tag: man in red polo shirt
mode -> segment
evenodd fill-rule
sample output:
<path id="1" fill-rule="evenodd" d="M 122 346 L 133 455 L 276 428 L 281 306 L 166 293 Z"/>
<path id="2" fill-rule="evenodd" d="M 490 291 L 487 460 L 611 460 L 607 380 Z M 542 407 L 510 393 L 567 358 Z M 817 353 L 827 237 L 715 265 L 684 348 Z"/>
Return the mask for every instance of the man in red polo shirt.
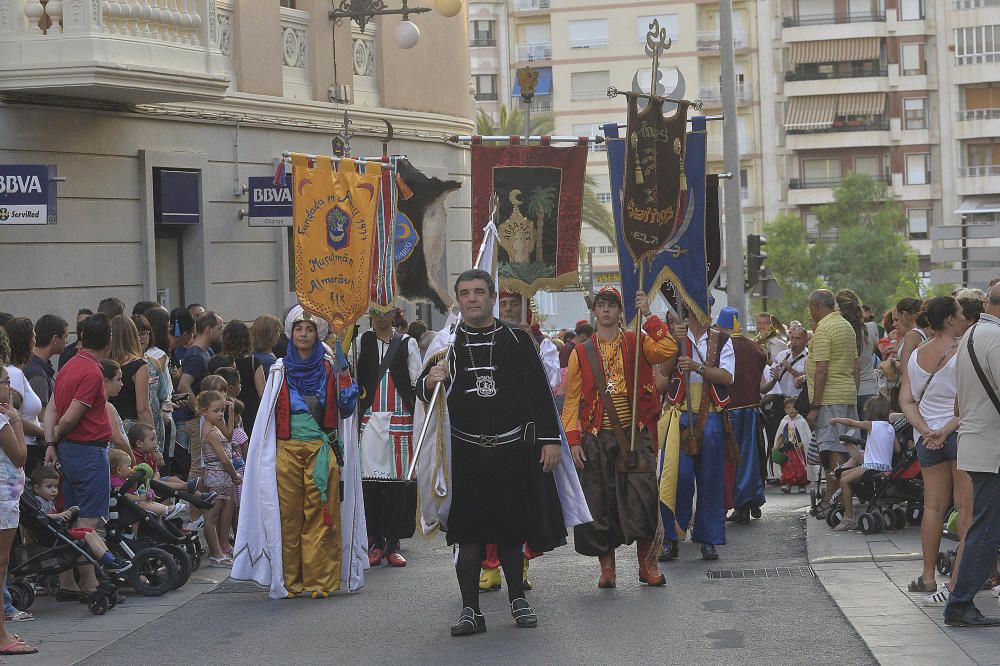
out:
<path id="1" fill-rule="evenodd" d="M 80 350 L 59 370 L 47 411 L 45 427 L 46 441 L 45 465 L 62 464 L 64 506 L 78 506 L 80 510 L 77 527 L 96 528 L 109 511 L 110 479 L 107 449 L 111 440 L 112 430 L 106 407 L 107 399 L 102 368 L 100 362 L 107 354 L 111 340 L 110 321 L 105 315 L 97 314 L 80 323 Z M 78 588 L 71 572 L 61 573 L 59 598 L 68 599 L 96 589 L 98 582 L 91 566 L 80 567 L 80 584 Z"/>

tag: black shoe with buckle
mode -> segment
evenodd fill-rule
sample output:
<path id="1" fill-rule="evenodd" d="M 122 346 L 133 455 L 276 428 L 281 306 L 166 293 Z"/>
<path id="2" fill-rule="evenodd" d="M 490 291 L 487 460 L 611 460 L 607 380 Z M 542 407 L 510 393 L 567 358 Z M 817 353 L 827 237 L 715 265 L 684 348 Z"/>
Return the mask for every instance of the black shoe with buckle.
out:
<path id="1" fill-rule="evenodd" d="M 459 621 L 451 627 L 451 635 L 455 637 L 460 636 L 464 636 L 486 632 L 485 618 L 483 614 L 474 610 L 470 607 L 465 607 L 462 611 Z"/>
<path id="2" fill-rule="evenodd" d="M 712 544 L 703 544 L 701 547 L 701 551 L 702 559 L 711 561 L 718 560 L 719 556 L 714 545 Z"/>
<path id="3" fill-rule="evenodd" d="M 661 552 L 657 559 L 660 562 L 674 561 L 678 556 L 679 552 L 678 542 L 674 540 L 664 540 L 664 544 Z"/>
<path id="4" fill-rule="evenodd" d="M 525 598 L 521 597 L 511 601 L 511 608 L 512 616 L 515 621 L 517 627 L 522 628 L 533 628 L 537 626 L 537 617 Z"/>
<path id="5" fill-rule="evenodd" d="M 760 506 L 752 506 L 749 511 L 750 515 L 753 519 L 760 519 L 762 515 L 762 511 Z"/>

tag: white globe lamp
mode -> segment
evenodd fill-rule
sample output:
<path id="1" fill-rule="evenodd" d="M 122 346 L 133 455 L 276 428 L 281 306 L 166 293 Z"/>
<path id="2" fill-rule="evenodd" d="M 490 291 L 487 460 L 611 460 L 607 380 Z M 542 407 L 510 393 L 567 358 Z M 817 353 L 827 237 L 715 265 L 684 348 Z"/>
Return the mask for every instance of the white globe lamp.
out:
<path id="1" fill-rule="evenodd" d="M 415 46 L 419 40 L 420 36 L 420 32 L 417 26 L 406 18 L 393 29 L 393 38 L 396 45 L 402 49 L 409 49 Z"/>

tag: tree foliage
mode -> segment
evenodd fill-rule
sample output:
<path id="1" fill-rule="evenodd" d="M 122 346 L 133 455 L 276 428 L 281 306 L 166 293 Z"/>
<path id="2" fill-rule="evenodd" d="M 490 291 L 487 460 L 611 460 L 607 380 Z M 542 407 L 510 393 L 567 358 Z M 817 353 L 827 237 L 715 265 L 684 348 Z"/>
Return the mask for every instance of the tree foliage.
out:
<path id="1" fill-rule="evenodd" d="M 905 238 L 906 217 L 898 202 L 893 200 L 885 184 L 860 174 L 850 174 L 842 180 L 831 202 L 813 210 L 818 220 L 819 238 L 812 246 L 807 242 L 806 231 L 798 216 L 790 214 L 780 215 L 765 226 L 768 258 L 766 263 L 785 293 L 782 299 L 768 301 L 768 309 L 784 320 L 805 318 L 807 295 L 815 288 L 852 289 L 877 313 L 891 307 L 901 296 L 921 296 L 922 286 L 918 276 L 917 257 Z"/>

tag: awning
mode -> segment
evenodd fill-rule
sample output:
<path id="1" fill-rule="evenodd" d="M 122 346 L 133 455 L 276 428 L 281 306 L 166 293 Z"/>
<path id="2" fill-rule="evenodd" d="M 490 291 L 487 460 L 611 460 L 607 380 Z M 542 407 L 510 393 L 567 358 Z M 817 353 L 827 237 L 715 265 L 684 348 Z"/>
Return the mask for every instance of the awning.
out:
<path id="1" fill-rule="evenodd" d="M 538 67 L 539 79 L 534 92 L 535 96 L 548 95 L 552 94 L 552 71 L 551 67 Z M 520 86 L 515 76 L 512 93 L 512 97 L 520 97 Z"/>
<path id="2" fill-rule="evenodd" d="M 837 96 L 831 95 L 821 95 L 819 96 L 795 97 L 788 99 L 785 120 L 785 129 L 825 129 L 832 126 L 837 107 Z"/>
<path id="3" fill-rule="evenodd" d="M 790 45 L 789 57 L 791 65 L 840 62 L 863 61 L 877 60 L 880 56 L 880 46 L 878 37 L 865 37 L 834 40 L 813 41 L 805 42 L 795 42 Z"/>
<path id="4" fill-rule="evenodd" d="M 953 211 L 957 214 L 964 214 L 981 213 L 985 214 L 1000 213 L 1000 199 L 987 199 L 981 198 L 967 197 L 963 199 L 959 209 Z"/>
<path id="5" fill-rule="evenodd" d="M 841 95 L 837 97 L 837 116 L 869 116 L 884 115 L 886 111 L 886 93 L 858 93 Z"/>

